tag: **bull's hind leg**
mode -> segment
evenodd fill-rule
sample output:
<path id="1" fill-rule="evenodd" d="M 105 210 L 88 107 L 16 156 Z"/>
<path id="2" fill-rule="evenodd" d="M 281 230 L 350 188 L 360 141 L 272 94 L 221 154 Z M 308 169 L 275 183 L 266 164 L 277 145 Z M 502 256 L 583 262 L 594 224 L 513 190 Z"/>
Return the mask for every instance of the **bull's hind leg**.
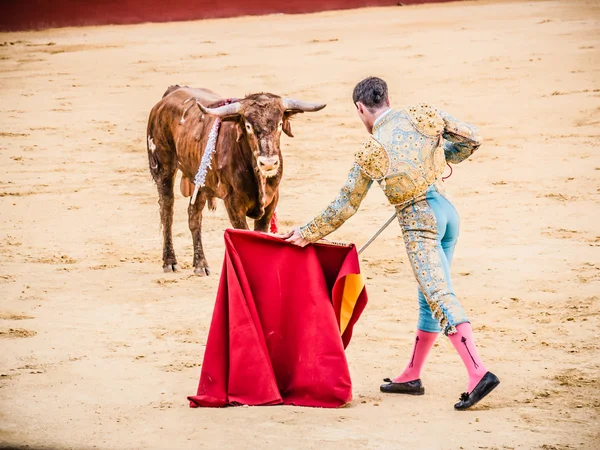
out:
<path id="1" fill-rule="evenodd" d="M 176 170 L 173 159 L 168 152 L 161 151 L 155 144 L 149 134 L 148 142 L 149 169 L 158 189 L 160 211 L 161 225 L 163 233 L 163 270 L 166 272 L 174 272 L 179 269 L 174 250 L 172 238 L 172 228 L 174 209 L 174 185 Z"/>
<path id="2" fill-rule="evenodd" d="M 177 262 L 173 245 L 172 234 L 172 229 L 174 210 L 174 186 L 175 174 L 173 173 L 160 178 L 156 183 L 158 189 L 160 210 L 161 222 L 163 234 L 163 268 L 164 272 L 177 272 L 179 269 Z"/>
<path id="3" fill-rule="evenodd" d="M 193 263 L 194 269 L 194 273 L 201 276 L 210 275 L 210 272 L 208 264 L 204 254 L 201 237 L 202 219 L 202 213 L 207 200 L 206 193 L 200 192 L 194 204 L 190 203 L 188 210 L 189 227 L 192 235 L 194 252 Z"/>

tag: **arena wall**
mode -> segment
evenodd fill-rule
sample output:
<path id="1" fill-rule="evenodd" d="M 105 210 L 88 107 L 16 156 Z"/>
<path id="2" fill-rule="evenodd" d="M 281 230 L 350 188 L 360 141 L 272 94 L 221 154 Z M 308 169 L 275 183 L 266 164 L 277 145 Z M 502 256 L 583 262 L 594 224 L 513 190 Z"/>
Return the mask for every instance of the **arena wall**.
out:
<path id="1" fill-rule="evenodd" d="M 56 27 L 116 24 L 128 24 L 148 22 L 161 22 L 178 21 L 280 13 L 291 14 L 375 6 L 387 6 L 450 1 L 446 0 L 359 0 L 259 0 L 255 1 L 239 0 L 179 0 L 175 1 L 155 0 L 0 0 L 0 31 L 33 30 Z"/>

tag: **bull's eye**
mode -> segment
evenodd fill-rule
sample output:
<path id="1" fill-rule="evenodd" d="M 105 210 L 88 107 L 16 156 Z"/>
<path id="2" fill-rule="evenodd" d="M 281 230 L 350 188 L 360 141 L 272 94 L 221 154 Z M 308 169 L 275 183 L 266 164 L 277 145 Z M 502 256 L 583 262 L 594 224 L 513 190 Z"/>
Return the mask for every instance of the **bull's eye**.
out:
<path id="1" fill-rule="evenodd" d="M 282 129 L 283 121 L 280 121 L 278 127 L 278 129 Z"/>
<path id="2" fill-rule="evenodd" d="M 253 131 L 253 129 L 250 123 L 246 122 L 245 125 L 246 130 L 250 133 L 254 132 Z"/>

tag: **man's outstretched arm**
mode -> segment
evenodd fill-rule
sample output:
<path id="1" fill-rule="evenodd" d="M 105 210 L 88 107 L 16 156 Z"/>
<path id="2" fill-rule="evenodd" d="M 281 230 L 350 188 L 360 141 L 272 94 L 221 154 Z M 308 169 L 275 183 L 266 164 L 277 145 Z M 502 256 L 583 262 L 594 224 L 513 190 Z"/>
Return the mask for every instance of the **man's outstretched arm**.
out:
<path id="1" fill-rule="evenodd" d="M 337 229 L 357 211 L 373 182 L 371 178 L 364 173 L 356 163 L 350 171 L 348 178 L 343 187 L 333 201 L 310 221 L 303 226 L 291 233 L 286 240 L 299 245 L 304 246 L 311 242 L 315 242 L 331 233 Z"/>

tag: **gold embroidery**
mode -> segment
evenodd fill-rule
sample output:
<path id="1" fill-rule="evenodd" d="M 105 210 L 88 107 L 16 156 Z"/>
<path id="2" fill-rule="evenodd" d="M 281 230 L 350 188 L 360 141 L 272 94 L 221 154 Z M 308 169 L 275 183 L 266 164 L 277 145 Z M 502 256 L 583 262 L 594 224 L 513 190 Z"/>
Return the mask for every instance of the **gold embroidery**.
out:
<path id="1" fill-rule="evenodd" d="M 372 137 L 363 144 L 363 148 L 355 154 L 355 160 L 357 165 L 370 177 L 375 180 L 381 179 L 387 175 L 390 165 L 390 160 L 388 154 L 380 143 Z"/>
<path id="2" fill-rule="evenodd" d="M 448 114 L 442 113 L 445 131 L 444 132 L 445 138 L 453 142 L 457 141 L 461 141 L 465 139 L 476 141 L 481 145 L 481 137 L 477 128 L 464 122 L 461 122 Z"/>
<path id="3" fill-rule="evenodd" d="M 444 171 L 446 161 L 459 161 L 469 156 L 480 143 L 476 128 L 459 122 L 430 106 L 422 104 L 407 110 L 391 111 L 373 128 L 373 136 L 356 155 L 356 162 L 349 175 L 346 183 L 332 203 L 301 229 L 302 236 L 309 241 L 314 242 L 334 231 L 355 213 L 374 180 L 378 180 L 388 199 L 396 208 L 409 258 L 420 287 L 435 317 L 447 335 L 456 332 L 455 325 L 468 321 L 466 314 L 450 288 L 449 277 L 445 270 L 440 252 L 436 217 L 426 198 L 429 187 L 433 185 L 440 186 L 439 180 Z M 451 141 L 441 145 L 444 141 L 441 136 Z"/>
<path id="4" fill-rule="evenodd" d="M 422 103 L 416 106 L 410 107 L 406 110 L 408 116 L 417 130 L 427 136 L 440 136 L 444 130 L 444 122 L 441 116 L 435 107 Z"/>
<path id="5" fill-rule="evenodd" d="M 435 182 L 444 171 L 445 163 L 443 149 L 439 147 L 440 136 L 427 136 L 418 130 L 411 120 L 407 111 L 399 110 L 388 113 L 375 130 L 374 137 L 384 148 L 388 156 L 389 166 L 386 177 L 380 184 L 391 204 L 396 205 L 403 205 L 423 196 L 429 186 Z"/>
<path id="6" fill-rule="evenodd" d="M 334 200 L 312 220 L 299 229 L 301 236 L 311 242 L 315 242 L 333 232 L 338 228 L 357 211 L 360 204 L 366 195 L 372 184 L 373 180 L 364 173 L 359 166 L 355 164 L 349 174 L 346 182 Z"/>
<path id="7" fill-rule="evenodd" d="M 366 142 L 355 157 L 355 164 L 346 183 L 334 201 L 310 222 L 301 228 L 302 236 L 313 242 L 331 233 L 354 213 L 374 180 L 378 181 L 390 203 L 400 209 L 407 205 L 416 203 L 424 198 L 429 187 L 437 183 L 446 168 L 446 161 L 459 162 L 470 155 L 478 145 L 478 134 L 475 127 L 461 123 L 431 106 L 423 104 L 404 110 L 393 110 L 386 114 L 376 125 L 373 130 L 373 137 Z M 457 132 L 465 132 L 470 129 L 470 138 L 456 136 L 444 128 L 446 121 L 455 125 Z M 442 145 L 444 135 L 461 142 L 456 143 L 446 142 Z"/>
<path id="8" fill-rule="evenodd" d="M 477 150 L 482 143 L 482 139 L 477 128 L 472 125 L 460 121 L 440 110 L 440 114 L 443 119 L 445 126 L 443 137 L 446 141 L 444 144 L 445 159 L 449 162 L 455 164 L 459 163 L 471 156 L 473 152 Z"/>
<path id="9" fill-rule="evenodd" d="M 409 259 L 420 288 L 432 312 L 433 317 L 437 320 L 446 334 L 454 334 L 456 330 L 455 326 L 468 320 L 466 313 L 449 287 L 447 276 L 442 263 L 440 252 L 442 252 L 437 239 L 438 232 L 437 221 L 434 213 L 427 200 L 421 200 L 407 207 L 397 210 Z"/>

